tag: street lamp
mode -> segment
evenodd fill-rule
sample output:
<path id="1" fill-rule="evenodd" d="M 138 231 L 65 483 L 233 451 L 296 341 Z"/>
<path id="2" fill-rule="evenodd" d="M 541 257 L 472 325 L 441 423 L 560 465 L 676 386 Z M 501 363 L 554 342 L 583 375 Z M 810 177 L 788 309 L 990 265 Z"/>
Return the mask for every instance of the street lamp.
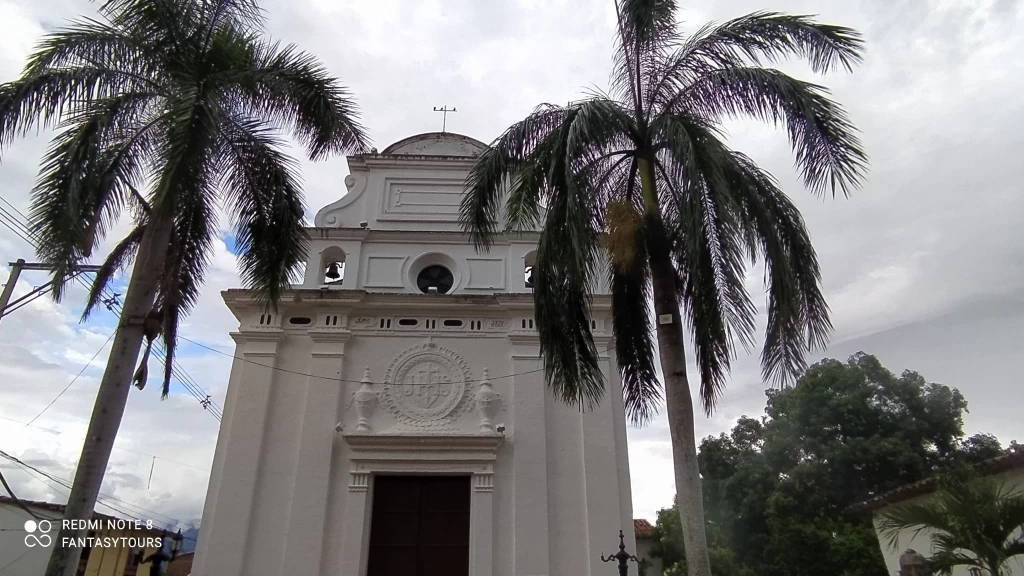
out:
<path id="1" fill-rule="evenodd" d="M 176 558 L 181 549 L 183 541 L 183 538 L 180 527 L 172 538 L 170 552 L 170 559 L 172 560 Z"/>

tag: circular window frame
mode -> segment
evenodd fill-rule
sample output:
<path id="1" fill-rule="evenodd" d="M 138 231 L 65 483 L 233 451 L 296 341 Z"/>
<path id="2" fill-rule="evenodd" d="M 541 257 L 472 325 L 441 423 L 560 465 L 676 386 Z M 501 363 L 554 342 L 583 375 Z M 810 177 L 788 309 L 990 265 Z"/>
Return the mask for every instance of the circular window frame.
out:
<path id="1" fill-rule="evenodd" d="M 461 268 L 456 261 L 450 256 L 446 254 L 437 252 L 432 252 L 423 254 L 413 260 L 406 271 L 405 278 L 407 288 L 414 293 L 421 294 L 425 294 L 419 289 L 417 280 L 420 273 L 426 268 L 430 266 L 442 266 L 446 268 L 452 273 L 453 281 L 452 288 L 445 294 L 452 294 L 456 292 L 460 289 L 462 282 L 462 275 Z"/>

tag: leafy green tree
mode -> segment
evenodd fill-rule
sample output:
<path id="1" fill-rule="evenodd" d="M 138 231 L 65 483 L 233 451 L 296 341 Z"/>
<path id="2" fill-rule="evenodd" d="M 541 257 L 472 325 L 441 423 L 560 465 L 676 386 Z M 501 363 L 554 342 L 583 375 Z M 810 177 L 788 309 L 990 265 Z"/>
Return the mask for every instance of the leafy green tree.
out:
<path id="1" fill-rule="evenodd" d="M 846 191 L 860 182 L 867 159 L 844 111 L 823 88 L 760 65 L 794 55 L 807 60 L 816 73 L 851 67 L 861 60 L 862 38 L 849 28 L 819 24 L 808 17 L 761 12 L 703 28 L 688 38 L 677 32 L 675 0 L 618 0 L 615 60 L 610 94 L 597 93 L 566 106 L 544 105 L 505 132 L 478 159 L 469 176 L 461 210 L 462 222 L 478 249 L 487 249 L 500 230 L 542 229 L 534 272 L 534 303 L 547 384 L 566 402 L 587 407 L 598 401 L 606 389 L 590 327 L 590 289 L 603 269 L 604 247 L 610 257 L 613 326 L 626 408 L 632 420 L 643 423 L 651 416 L 662 395 L 654 360 L 656 331 L 674 456 L 676 486 L 684 521 L 682 531 L 692 576 L 710 575 L 694 430 L 694 409 L 686 370 L 684 322 L 693 338 L 702 408 L 709 414 L 723 391 L 736 339 L 750 345 L 757 311 L 744 285 L 746 266 L 760 257 L 767 267 L 768 323 L 761 365 L 768 380 L 780 381 L 804 368 L 804 351 L 824 343 L 831 325 L 820 285 L 820 269 L 800 213 L 772 176 L 723 142 L 721 123 L 730 117 L 750 117 L 785 126 L 806 185 L 815 193 Z M 647 304 L 652 297 L 658 323 L 652 323 Z"/>
<path id="2" fill-rule="evenodd" d="M 19 79 L 0 86 L 0 146 L 41 126 L 59 129 L 45 156 L 32 201 L 31 219 L 39 257 L 54 267 L 54 298 L 61 299 L 77 265 L 89 257 L 110 226 L 125 213 L 134 215 L 134 229 L 114 247 L 94 281 L 83 318 L 95 308 L 112 276 L 134 258 L 135 262 L 65 515 L 66 519 L 90 517 L 123 413 L 143 339 L 147 350 L 135 379 L 141 389 L 145 383 L 147 354 L 154 339 L 161 336 L 166 348 L 162 394 L 167 395 L 179 321 L 195 305 L 218 231 L 217 208 L 222 204 L 232 217 L 243 282 L 272 307 L 303 261 L 307 240 L 302 228 L 303 202 L 295 163 L 284 151 L 283 128 L 307 149 L 311 160 L 364 147 L 367 141 L 347 92 L 313 56 L 263 38 L 263 13 L 255 0 L 109 0 L 100 7 L 100 20 L 81 19 L 43 38 Z M 46 576 L 73 576 L 80 550 L 56 545 Z"/>
<path id="3" fill-rule="evenodd" d="M 845 362 L 826 359 L 809 368 L 793 388 L 770 391 L 764 419 L 740 418 L 730 433 L 703 439 L 699 453 L 712 571 L 716 574 L 756 574 L 760 576 L 885 575 L 885 568 L 873 526 L 867 520 L 847 515 L 844 510 L 851 504 L 964 463 L 1003 453 L 997 439 L 984 433 L 965 439 L 961 421 L 968 404 L 958 390 L 927 382 L 918 373 L 907 371 L 898 376 L 885 369 L 874 356 L 858 353 Z M 685 555 L 669 543 L 679 515 L 673 508 L 660 511 L 654 534 L 664 534 L 669 541 L 655 546 L 655 551 L 665 550 L 672 563 Z"/>
<path id="4" fill-rule="evenodd" d="M 883 514 L 880 526 L 883 536 L 887 538 L 889 546 L 897 548 L 900 532 L 909 531 L 915 536 L 925 531 L 929 532 L 933 552 L 928 561 L 935 574 L 949 576 L 957 566 L 975 567 L 992 576 L 1006 576 L 1010 574 L 1008 565 L 1013 558 L 1024 555 L 1024 491 L 1012 488 L 1004 481 L 991 477 L 973 479 L 963 474 L 952 474 L 932 497 L 916 502 L 897 506 Z"/>

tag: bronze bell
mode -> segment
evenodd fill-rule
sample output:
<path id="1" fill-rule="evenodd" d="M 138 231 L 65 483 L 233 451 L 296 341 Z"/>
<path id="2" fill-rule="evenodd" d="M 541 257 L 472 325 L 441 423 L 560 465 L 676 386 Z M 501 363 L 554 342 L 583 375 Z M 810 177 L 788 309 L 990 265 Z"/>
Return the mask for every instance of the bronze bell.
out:
<path id="1" fill-rule="evenodd" d="M 329 266 L 326 273 L 326 278 L 331 281 L 334 281 L 341 278 L 340 268 L 338 262 L 332 262 Z"/>

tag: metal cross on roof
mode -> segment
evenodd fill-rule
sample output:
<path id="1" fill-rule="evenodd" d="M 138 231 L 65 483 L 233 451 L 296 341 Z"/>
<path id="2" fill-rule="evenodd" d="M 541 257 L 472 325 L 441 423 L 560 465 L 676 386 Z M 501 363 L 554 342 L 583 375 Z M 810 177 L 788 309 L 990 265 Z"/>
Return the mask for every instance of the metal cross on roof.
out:
<path id="1" fill-rule="evenodd" d="M 433 107 L 433 111 L 438 112 L 443 112 L 443 121 L 442 132 L 445 132 L 446 128 L 446 117 L 448 112 L 457 112 L 457 109 L 454 107 L 449 110 L 446 105 L 441 107 Z"/>

